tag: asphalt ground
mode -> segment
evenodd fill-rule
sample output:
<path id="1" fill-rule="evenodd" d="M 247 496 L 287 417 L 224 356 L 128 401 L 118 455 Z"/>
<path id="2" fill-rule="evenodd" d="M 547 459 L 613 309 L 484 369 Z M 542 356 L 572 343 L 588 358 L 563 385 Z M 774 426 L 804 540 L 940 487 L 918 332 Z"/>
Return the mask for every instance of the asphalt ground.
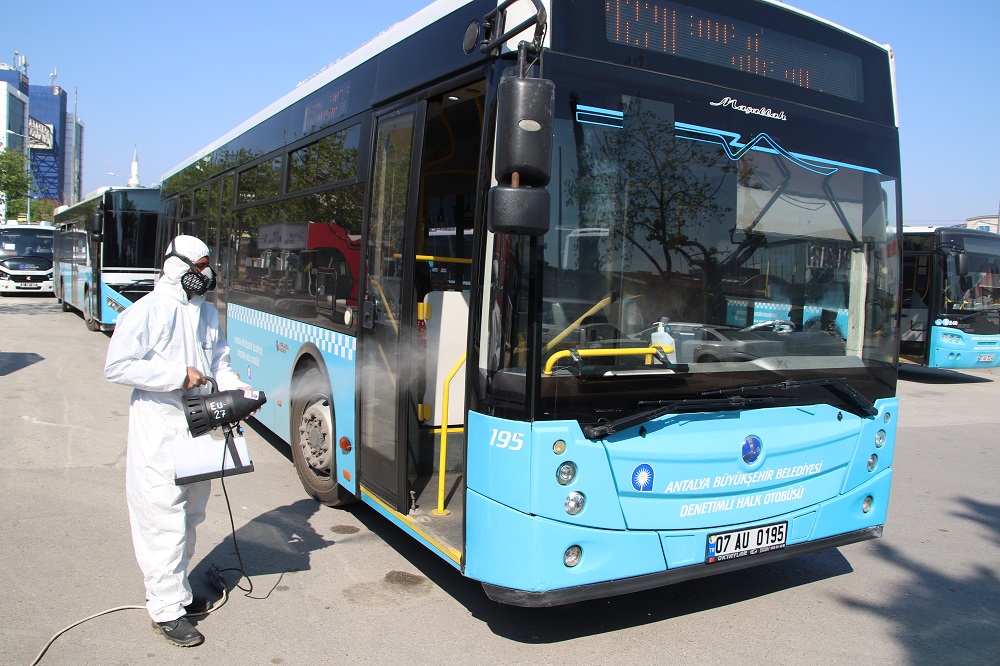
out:
<path id="1" fill-rule="evenodd" d="M 901 408 L 892 495 L 884 538 L 769 565 L 624 596 L 547 609 L 509 608 L 487 600 L 481 588 L 362 504 L 346 509 L 324 508 L 304 496 L 286 446 L 259 432 L 246 431 L 256 471 L 214 483 L 207 521 L 200 527 L 192 581 L 207 592 L 210 566 L 225 570 L 238 567 L 224 494 L 231 505 L 240 557 L 250 580 L 224 570 L 230 593 L 225 606 L 199 622 L 206 644 L 189 650 L 173 647 L 152 631 L 145 610 L 120 610 L 100 615 L 64 632 L 45 652 L 41 664 L 301 664 L 327 662 L 366 664 L 761 664 L 1000 664 L 1000 395 L 998 370 L 953 372 L 904 367 L 899 385 Z M 133 558 L 124 495 L 124 465 L 129 389 L 104 381 L 102 371 L 109 336 L 87 331 L 78 313 L 63 313 L 55 298 L 13 297 L 0 299 L 0 664 L 29 664 L 52 637 L 63 628 L 108 609 L 143 604 L 142 577 Z"/>

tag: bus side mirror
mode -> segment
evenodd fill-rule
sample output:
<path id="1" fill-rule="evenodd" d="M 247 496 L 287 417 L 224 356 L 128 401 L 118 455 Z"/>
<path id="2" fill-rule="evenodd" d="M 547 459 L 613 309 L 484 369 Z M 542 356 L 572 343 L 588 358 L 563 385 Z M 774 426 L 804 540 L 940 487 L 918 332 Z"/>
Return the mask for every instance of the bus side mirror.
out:
<path id="1" fill-rule="evenodd" d="M 965 276 L 969 273 L 967 252 L 963 251 L 956 254 L 956 271 L 958 276 Z"/>
<path id="2" fill-rule="evenodd" d="M 487 218 L 488 228 L 495 233 L 514 233 L 528 235 L 543 235 L 549 230 L 549 193 L 545 188 L 549 181 L 551 172 L 555 87 L 553 82 L 546 79 L 506 77 L 499 84 L 498 134 L 496 147 L 495 168 L 498 185 L 489 191 Z"/>
<path id="3" fill-rule="evenodd" d="M 509 233 L 536 236 L 543 236 L 549 229 L 549 205 L 550 199 L 548 190 L 543 187 L 514 187 L 499 185 L 490 189 L 488 196 L 488 217 L 487 222 L 489 230 L 494 233 Z"/>
<path id="4" fill-rule="evenodd" d="M 103 229 L 102 216 L 100 212 L 96 212 L 92 214 L 90 228 L 93 239 L 98 242 L 102 242 Z"/>

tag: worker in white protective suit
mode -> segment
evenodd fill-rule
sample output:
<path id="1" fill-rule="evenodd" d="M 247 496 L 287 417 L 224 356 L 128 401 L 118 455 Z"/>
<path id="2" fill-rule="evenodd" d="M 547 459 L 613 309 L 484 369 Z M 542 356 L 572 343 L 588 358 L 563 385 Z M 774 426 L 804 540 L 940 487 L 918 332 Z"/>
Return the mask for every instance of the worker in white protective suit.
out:
<path id="1" fill-rule="evenodd" d="M 230 367 L 228 343 L 220 330 L 217 308 L 205 302 L 204 293 L 214 286 L 214 276 L 208 264 L 209 248 L 196 237 L 180 235 L 168 247 L 162 273 L 153 291 L 120 314 L 108 351 L 105 374 L 110 381 L 134 387 L 130 403 L 126 472 L 126 491 L 135 555 L 144 576 L 148 610 L 155 629 L 174 645 L 189 647 L 201 644 L 205 638 L 189 620 L 188 615 L 204 614 L 208 600 L 194 599 L 186 571 L 195 549 L 195 529 L 204 519 L 211 486 L 210 480 L 175 486 L 171 444 L 177 438 L 191 438 L 182 406 L 183 396 L 209 392 L 206 377 L 214 377 L 220 390 L 248 387 Z"/>

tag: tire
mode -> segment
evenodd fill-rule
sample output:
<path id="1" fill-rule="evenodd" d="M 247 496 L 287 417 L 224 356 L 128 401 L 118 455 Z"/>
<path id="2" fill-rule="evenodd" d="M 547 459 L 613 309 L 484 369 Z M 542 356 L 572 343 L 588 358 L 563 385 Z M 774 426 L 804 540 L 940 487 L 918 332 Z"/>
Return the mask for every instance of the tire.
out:
<path id="1" fill-rule="evenodd" d="M 90 331 L 96 332 L 100 330 L 100 324 L 92 317 L 90 301 L 90 291 L 86 291 L 84 296 L 83 311 L 83 316 L 87 329 Z"/>
<path id="2" fill-rule="evenodd" d="M 68 312 L 72 309 L 68 302 L 68 300 L 66 297 L 66 288 L 64 283 L 60 283 L 60 295 L 61 307 L 63 312 Z"/>
<path id="3" fill-rule="evenodd" d="M 326 506 L 342 506 L 353 502 L 356 498 L 338 483 L 336 463 L 335 418 L 332 410 L 329 384 L 318 367 L 310 366 L 305 372 L 293 379 L 292 390 L 293 395 L 291 414 L 291 450 L 296 471 L 307 494 Z"/>

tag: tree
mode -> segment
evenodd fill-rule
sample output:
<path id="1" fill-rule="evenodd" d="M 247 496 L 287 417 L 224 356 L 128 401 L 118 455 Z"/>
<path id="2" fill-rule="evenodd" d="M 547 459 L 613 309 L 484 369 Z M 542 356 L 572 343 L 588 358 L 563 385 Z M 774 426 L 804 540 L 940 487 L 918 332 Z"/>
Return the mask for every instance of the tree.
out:
<path id="1" fill-rule="evenodd" d="M 17 150 L 5 149 L 0 152 L 0 193 L 5 193 L 8 204 L 8 217 L 12 217 L 26 206 L 26 199 L 31 183 L 27 165 L 27 160 L 24 154 Z"/>
<path id="2" fill-rule="evenodd" d="M 53 199 L 46 198 L 42 199 L 36 199 L 32 200 L 31 211 L 31 217 L 33 222 L 40 221 L 54 221 L 54 215 L 55 209 L 61 204 Z"/>

